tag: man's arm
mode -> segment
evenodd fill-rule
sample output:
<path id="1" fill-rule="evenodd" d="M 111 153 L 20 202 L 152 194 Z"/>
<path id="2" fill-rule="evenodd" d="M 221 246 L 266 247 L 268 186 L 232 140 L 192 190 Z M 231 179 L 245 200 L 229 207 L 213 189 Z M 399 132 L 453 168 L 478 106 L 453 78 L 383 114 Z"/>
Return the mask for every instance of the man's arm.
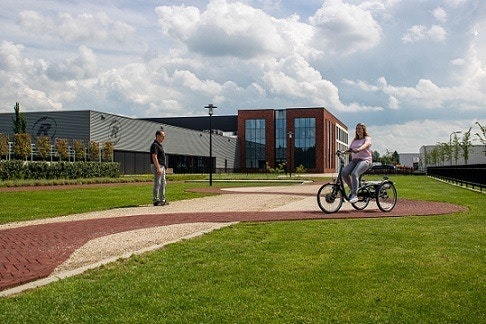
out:
<path id="1" fill-rule="evenodd" d="M 157 170 L 157 174 L 162 174 L 162 170 L 158 160 L 157 155 L 158 154 L 154 153 L 152 154 L 152 158 L 154 162 L 154 164 Z"/>

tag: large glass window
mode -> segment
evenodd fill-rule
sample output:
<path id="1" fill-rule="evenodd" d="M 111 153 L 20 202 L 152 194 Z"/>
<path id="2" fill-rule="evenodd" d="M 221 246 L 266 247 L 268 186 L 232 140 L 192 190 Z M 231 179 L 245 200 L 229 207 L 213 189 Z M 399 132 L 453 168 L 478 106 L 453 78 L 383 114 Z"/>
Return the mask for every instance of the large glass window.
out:
<path id="1" fill-rule="evenodd" d="M 276 110 L 275 113 L 275 165 L 277 166 L 282 163 L 286 162 L 286 149 L 287 145 L 286 134 L 286 110 Z"/>
<path id="2" fill-rule="evenodd" d="M 265 148 L 266 144 L 265 133 L 265 119 L 247 119 L 245 122 L 245 142 L 246 164 L 246 168 L 252 168 L 265 169 L 266 160 L 265 155 Z"/>
<path id="3" fill-rule="evenodd" d="M 315 168 L 316 162 L 316 118 L 296 118 L 294 121 L 295 136 L 294 149 L 295 167 L 302 165 L 307 169 L 310 168 Z"/>

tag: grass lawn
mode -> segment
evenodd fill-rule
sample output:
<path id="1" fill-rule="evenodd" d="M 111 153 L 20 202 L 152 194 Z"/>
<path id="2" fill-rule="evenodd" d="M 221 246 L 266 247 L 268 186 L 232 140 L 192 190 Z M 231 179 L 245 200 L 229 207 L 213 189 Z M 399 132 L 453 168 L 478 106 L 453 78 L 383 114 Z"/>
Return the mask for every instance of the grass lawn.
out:
<path id="1" fill-rule="evenodd" d="M 438 216 L 368 219 L 326 220 L 256 223 L 242 223 L 216 231 L 204 236 L 170 245 L 161 250 L 117 262 L 59 282 L 11 297 L 0 299 L 0 323 L 110 322 L 225 323 L 235 322 L 256 323 L 387 322 L 418 323 L 486 323 L 486 220 L 486 202 L 484 194 L 473 192 L 421 176 L 393 176 L 400 198 L 421 199 L 449 202 L 467 206 L 469 212 Z M 145 203 L 150 184 L 104 188 L 76 189 L 68 194 L 89 201 L 112 201 L 107 207 Z M 15 196 L 23 193 L 12 193 L 8 203 L 1 192 L 0 219 L 5 222 L 6 208 L 20 217 L 26 213 L 17 210 L 30 205 L 15 205 Z M 37 213 L 46 217 L 55 213 L 72 213 L 62 208 L 46 210 L 41 205 Z M 183 199 L 185 186 L 202 185 L 180 183 L 179 197 Z M 35 204 L 56 192 L 51 191 L 34 199 Z M 125 200 L 119 200 L 117 194 L 124 195 Z M 171 190 L 175 190 L 177 184 L 170 184 Z M 81 212 L 76 201 L 76 212 Z M 103 200 L 95 197 L 111 197 Z"/>

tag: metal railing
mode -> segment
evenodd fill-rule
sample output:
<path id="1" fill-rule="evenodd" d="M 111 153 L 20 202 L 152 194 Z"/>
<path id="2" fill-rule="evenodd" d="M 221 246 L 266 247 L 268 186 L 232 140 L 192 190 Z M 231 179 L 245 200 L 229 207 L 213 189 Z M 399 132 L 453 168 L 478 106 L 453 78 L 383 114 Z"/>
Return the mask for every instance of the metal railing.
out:
<path id="1" fill-rule="evenodd" d="M 59 161 L 59 155 L 55 145 L 51 145 L 49 154 L 48 154 L 50 162 Z M 76 152 L 72 146 L 68 146 L 68 162 L 76 162 Z M 31 162 L 37 160 L 36 157 L 39 157 L 36 148 L 36 144 L 31 143 L 31 152 L 29 158 Z M 12 160 L 14 156 L 13 146 L 14 142 L 8 142 L 9 149 L 8 150 L 8 154 L 5 156 L 7 160 Z M 99 162 L 102 162 L 103 153 L 103 149 L 101 146 L 99 147 L 98 158 Z M 87 161 L 89 156 L 88 148 L 85 148 L 83 156 L 85 157 L 80 161 Z M 114 154 L 112 154 L 111 162 L 113 162 Z"/>

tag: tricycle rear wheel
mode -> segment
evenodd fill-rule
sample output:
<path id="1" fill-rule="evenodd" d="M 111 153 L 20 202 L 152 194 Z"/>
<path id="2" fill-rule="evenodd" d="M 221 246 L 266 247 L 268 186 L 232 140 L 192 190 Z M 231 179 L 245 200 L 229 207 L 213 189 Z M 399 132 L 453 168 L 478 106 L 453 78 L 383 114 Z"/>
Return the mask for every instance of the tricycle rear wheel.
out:
<path id="1" fill-rule="evenodd" d="M 391 181 L 384 181 L 379 187 L 376 193 L 376 201 L 378 206 L 381 211 L 385 212 L 389 212 L 395 207 L 397 200 L 397 191 L 394 185 Z"/>

